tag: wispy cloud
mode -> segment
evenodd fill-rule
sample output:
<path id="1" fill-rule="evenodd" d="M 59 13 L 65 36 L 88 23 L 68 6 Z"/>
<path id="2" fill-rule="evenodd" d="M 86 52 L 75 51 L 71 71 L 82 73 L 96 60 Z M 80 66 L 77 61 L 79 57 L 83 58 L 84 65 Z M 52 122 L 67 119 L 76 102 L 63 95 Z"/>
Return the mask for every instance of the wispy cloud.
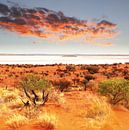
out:
<path id="1" fill-rule="evenodd" d="M 4 4 L 0 4 L 0 28 L 4 29 L 21 34 L 22 35 L 34 36 L 44 38 L 56 38 L 60 40 L 64 40 L 76 38 L 83 38 L 84 40 L 91 39 L 103 38 L 105 39 L 114 37 L 117 34 L 116 29 L 117 25 L 111 22 L 104 20 L 102 20 L 98 22 L 90 22 L 87 20 L 80 20 L 76 18 L 72 17 L 68 17 L 64 15 L 61 11 L 58 12 L 44 8 L 32 8 L 34 9 L 26 8 L 22 8 L 18 6 L 14 6 L 10 7 L 10 6 Z"/>
<path id="2" fill-rule="evenodd" d="M 113 46 L 114 44 L 110 42 L 103 42 L 105 43 L 97 42 L 93 42 L 95 43 L 91 43 L 98 46 L 109 47 Z"/>

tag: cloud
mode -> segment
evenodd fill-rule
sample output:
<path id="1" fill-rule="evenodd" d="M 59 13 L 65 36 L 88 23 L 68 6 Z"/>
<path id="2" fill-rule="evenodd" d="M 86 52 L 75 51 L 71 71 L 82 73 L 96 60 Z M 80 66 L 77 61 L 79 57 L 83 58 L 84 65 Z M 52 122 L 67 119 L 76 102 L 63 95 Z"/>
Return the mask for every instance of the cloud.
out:
<path id="1" fill-rule="evenodd" d="M 80 20 L 76 18 L 72 17 L 65 16 L 61 11 L 58 12 L 44 8 L 34 8 L 32 9 L 28 8 L 24 8 L 13 6 L 11 7 L 4 4 L 0 4 L 0 28 L 4 29 L 21 34 L 22 35 L 30 36 L 34 36 L 42 38 L 56 38 L 60 40 L 64 40 L 78 38 L 82 38 L 86 40 L 89 39 L 105 38 L 104 39 L 113 37 L 117 34 L 116 29 L 117 25 L 108 21 L 104 20 L 102 20 L 98 22 L 90 22 L 87 20 Z"/>
<path id="2" fill-rule="evenodd" d="M 104 42 L 106 43 L 93 43 L 98 46 L 109 47 L 113 46 L 113 43 L 109 42 Z"/>

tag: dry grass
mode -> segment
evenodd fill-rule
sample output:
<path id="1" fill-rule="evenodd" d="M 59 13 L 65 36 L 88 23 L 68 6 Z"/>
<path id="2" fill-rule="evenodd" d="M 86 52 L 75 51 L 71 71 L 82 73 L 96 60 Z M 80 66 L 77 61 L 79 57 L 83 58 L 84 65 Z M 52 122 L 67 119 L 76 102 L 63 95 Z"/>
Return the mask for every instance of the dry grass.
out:
<path id="1" fill-rule="evenodd" d="M 37 126 L 43 128 L 47 130 L 51 130 L 55 129 L 57 122 L 56 124 L 57 120 L 57 119 L 55 115 L 45 112 L 45 114 L 44 112 L 41 116 L 40 114 L 37 120 L 36 125 Z"/>
<path id="2" fill-rule="evenodd" d="M 6 124 L 10 129 L 15 130 L 19 128 L 20 128 L 26 124 L 27 124 L 28 120 L 26 117 L 19 114 L 15 114 L 11 116 L 10 116 L 6 122 Z"/>
<path id="3" fill-rule="evenodd" d="M 8 114 L 12 112 L 8 107 L 6 104 L 2 103 L 1 105 L 0 103 L 0 116 L 2 116 Z"/>
<path id="4" fill-rule="evenodd" d="M 0 95 L 3 99 L 4 102 L 7 103 L 17 100 L 19 97 L 19 95 L 22 93 L 17 89 L 8 89 L 0 88 Z"/>
<path id="5" fill-rule="evenodd" d="M 21 95 L 20 97 L 21 93 L 18 89 L 10 90 L 12 89 L 5 89 L 1 88 L 0 91 L 1 101 L 2 99 L 3 104 L 7 105 L 5 106 L 9 108 L 8 109 L 12 108 L 10 109 L 20 108 L 24 105 L 23 104 L 21 100 Z"/>
<path id="6" fill-rule="evenodd" d="M 4 101 L 8 101 L 7 102 L 12 100 L 16 98 L 17 98 L 18 94 L 19 96 L 20 91 L 17 89 L 10 89 L 0 88 L 0 95 L 6 100 Z"/>
<path id="7" fill-rule="evenodd" d="M 64 93 L 62 93 L 58 91 L 53 91 L 49 97 L 49 100 L 59 105 L 60 106 L 64 105 L 65 104 L 65 100 Z"/>
<path id="8" fill-rule="evenodd" d="M 98 96 L 93 94 L 89 94 L 88 96 L 87 94 L 87 107 L 86 112 L 84 116 L 86 120 L 86 127 L 89 128 L 101 129 L 102 128 L 105 126 L 106 126 L 111 123 L 111 122 L 113 118 L 113 113 L 109 104 L 108 104 L 104 98 Z"/>
<path id="9" fill-rule="evenodd" d="M 30 120 L 34 120 L 37 119 L 37 118 L 41 113 L 40 109 L 36 107 L 32 107 L 31 105 L 31 107 L 23 109 L 21 111 L 24 116 Z"/>

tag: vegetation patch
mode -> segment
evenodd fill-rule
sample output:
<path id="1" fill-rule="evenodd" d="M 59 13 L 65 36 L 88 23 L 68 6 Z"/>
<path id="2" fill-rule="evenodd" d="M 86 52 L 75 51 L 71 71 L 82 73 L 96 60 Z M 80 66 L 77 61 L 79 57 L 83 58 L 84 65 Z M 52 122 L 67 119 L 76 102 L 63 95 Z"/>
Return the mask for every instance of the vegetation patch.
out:
<path id="1" fill-rule="evenodd" d="M 86 100 L 87 98 L 87 107 L 86 111 L 84 115 L 84 117 L 86 121 L 86 127 L 89 128 L 94 128 L 98 129 L 102 128 L 106 125 L 112 122 L 109 122 L 112 120 L 112 116 L 113 114 L 110 106 L 103 98 L 93 94 L 88 94 Z"/>
<path id="2" fill-rule="evenodd" d="M 52 130 L 56 128 L 57 123 L 57 119 L 55 115 L 51 114 L 46 112 L 47 113 L 44 113 L 38 117 L 37 122 L 34 124 L 37 125 L 39 127 L 44 128 L 46 130 Z"/>
<path id="3" fill-rule="evenodd" d="M 109 102 L 113 105 L 122 104 L 127 107 L 128 106 L 129 96 L 129 81 L 124 79 L 110 79 L 112 80 L 108 80 L 100 82 L 99 86 L 99 90 L 98 91 L 100 94 L 105 96 L 108 97 Z"/>
<path id="4" fill-rule="evenodd" d="M 15 114 L 11 116 L 10 116 L 6 122 L 6 124 L 10 129 L 15 130 L 19 128 L 20 128 L 28 123 L 28 119 L 26 117 L 19 114 Z"/>

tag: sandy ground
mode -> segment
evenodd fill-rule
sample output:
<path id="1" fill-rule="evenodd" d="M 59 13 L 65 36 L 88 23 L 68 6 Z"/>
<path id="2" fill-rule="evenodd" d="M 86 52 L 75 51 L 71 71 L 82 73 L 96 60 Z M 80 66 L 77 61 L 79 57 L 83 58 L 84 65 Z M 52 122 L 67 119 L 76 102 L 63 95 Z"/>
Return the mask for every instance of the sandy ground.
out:
<path id="1" fill-rule="evenodd" d="M 65 104 L 63 106 L 59 106 L 52 104 L 47 104 L 45 108 L 48 112 L 55 114 L 56 114 L 57 118 L 58 118 L 57 122 L 58 122 L 55 130 L 97 130 L 95 129 L 86 129 L 85 126 L 86 123 L 84 118 L 81 117 L 86 107 L 86 100 L 84 100 L 84 98 L 86 94 L 86 92 L 69 92 L 65 94 L 66 100 Z M 128 126 L 129 118 L 129 112 L 121 109 L 114 109 L 115 121 L 114 125 L 109 127 L 109 126 L 106 127 L 100 130 L 129 130 L 129 124 Z M 33 125 L 33 123 L 31 123 L 31 124 L 21 128 L 18 130 L 45 130 L 40 128 L 39 128 Z M 9 130 L 4 124 L 4 118 L 2 118 L 0 120 L 0 130 Z M 2 116 L 4 117 L 4 115 Z"/>
<path id="2" fill-rule="evenodd" d="M 86 123 L 85 119 L 80 116 L 81 115 L 82 115 L 86 108 L 86 100 L 84 99 L 86 92 L 81 91 L 75 92 L 77 91 L 73 92 L 69 92 L 65 93 L 66 102 L 61 107 L 53 104 L 47 104 L 45 108 L 45 109 L 51 113 L 53 113 L 57 115 L 58 121 L 57 126 L 55 130 L 88 130 L 88 129 L 85 128 Z M 0 86 L 4 87 L 8 86 L 9 87 L 14 87 L 17 85 L 17 81 L 25 74 L 27 74 L 31 73 L 36 74 L 47 77 L 48 79 L 53 80 L 62 79 L 62 77 L 58 75 L 63 72 L 60 72 L 56 70 L 58 69 L 65 70 L 65 65 L 55 66 L 40 66 L 36 67 L 32 66 L 28 67 L 8 66 L 0 66 L 0 73 L 1 71 L 0 78 Z M 128 125 L 129 119 L 129 112 L 122 109 L 114 109 L 115 121 L 114 125 L 109 127 L 108 126 L 100 130 L 129 130 L 129 123 Z M 98 73 L 92 75 L 96 77 L 95 80 L 96 83 L 105 79 L 107 79 L 103 74 L 103 72 L 112 72 L 115 68 L 118 75 L 117 78 L 122 77 L 124 77 L 123 74 L 126 69 L 126 71 L 128 70 L 129 72 L 129 64 L 119 64 L 117 65 L 99 66 L 100 68 Z M 73 77 L 74 78 L 78 78 L 82 80 L 83 73 L 89 73 L 85 70 L 81 70 L 79 66 L 76 66 L 76 72 L 64 73 L 63 79 L 64 77 L 72 82 Z M 0 130 L 9 130 L 5 125 L 5 119 L 7 115 L 2 115 L 2 117 L 0 117 Z M 32 123 L 18 130 L 44 130 L 33 125 L 33 121 Z M 47 76 L 43 73 L 48 73 L 48 75 Z M 79 77 L 76 76 L 76 74 L 79 74 Z M 113 76 L 116 78 L 116 75 Z M 89 130 L 93 130 L 94 129 L 89 129 Z"/>

